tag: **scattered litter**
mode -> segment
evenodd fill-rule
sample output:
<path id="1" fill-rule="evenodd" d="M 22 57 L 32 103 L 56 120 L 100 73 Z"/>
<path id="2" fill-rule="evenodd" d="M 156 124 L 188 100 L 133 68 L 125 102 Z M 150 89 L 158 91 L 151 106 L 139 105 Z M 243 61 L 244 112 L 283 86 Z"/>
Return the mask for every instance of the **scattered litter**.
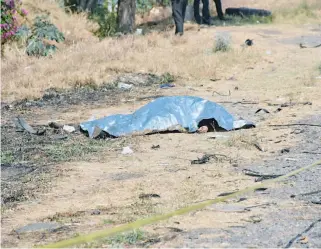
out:
<path id="1" fill-rule="evenodd" d="M 142 199 L 156 198 L 160 198 L 160 195 L 156 194 L 141 194 L 140 193 L 139 198 Z"/>
<path id="2" fill-rule="evenodd" d="M 47 130 L 43 130 L 41 131 L 37 130 L 37 131 L 32 128 L 22 117 L 17 117 L 14 121 L 15 124 L 17 129 L 20 129 L 16 131 L 21 131 L 25 130 L 30 133 L 32 134 L 39 135 L 44 135 L 46 131 Z"/>
<path id="3" fill-rule="evenodd" d="M 281 103 L 281 107 L 291 107 L 297 105 L 312 105 L 312 102 L 287 102 L 282 104 Z"/>
<path id="4" fill-rule="evenodd" d="M 271 55 L 273 53 L 269 50 L 267 50 L 266 53 L 267 55 Z"/>
<path id="5" fill-rule="evenodd" d="M 253 44 L 253 40 L 249 39 L 248 38 L 245 42 L 245 45 L 250 46 L 254 45 Z"/>
<path id="6" fill-rule="evenodd" d="M 59 124 L 56 122 L 49 122 L 48 125 L 50 128 L 57 129 L 62 129 L 63 127 L 63 125 Z"/>
<path id="7" fill-rule="evenodd" d="M 306 44 L 305 45 L 302 43 L 298 44 L 300 45 L 300 48 L 316 48 L 321 47 L 321 44 L 316 45 L 312 46 L 310 44 L 310 46 Z"/>
<path id="8" fill-rule="evenodd" d="M 27 225 L 15 230 L 18 234 L 29 232 L 34 232 L 45 231 L 52 232 L 56 230 L 57 230 L 62 227 L 62 226 L 56 223 L 49 223 L 43 222 L 45 223 L 35 223 Z"/>
<path id="9" fill-rule="evenodd" d="M 271 174 L 271 175 L 266 174 L 262 174 L 258 172 L 247 169 L 243 169 L 242 173 L 243 172 L 246 175 L 254 177 L 260 177 L 255 180 L 255 182 L 256 182 L 264 180 L 276 178 L 282 176 L 282 175 Z"/>
<path id="10" fill-rule="evenodd" d="M 249 219 L 241 219 L 247 222 L 250 222 L 256 224 L 254 223 L 258 223 L 262 221 L 262 218 L 259 216 L 257 216 L 253 215 L 255 216 L 250 216 Z"/>
<path id="11" fill-rule="evenodd" d="M 217 81 L 221 80 L 222 79 L 213 78 L 209 79 L 214 82 Z"/>
<path id="12" fill-rule="evenodd" d="M 153 146 L 150 148 L 155 150 L 160 148 L 160 145 L 151 145 Z"/>
<path id="13" fill-rule="evenodd" d="M 138 135 L 149 134 L 167 131 L 186 131 L 190 133 L 196 132 L 199 128 L 198 126 L 201 121 L 206 120 L 215 120 L 218 126 L 216 130 L 221 129 L 228 131 L 239 129 L 255 127 L 254 123 L 244 120 L 235 120 L 233 116 L 220 105 L 208 100 L 199 97 L 187 96 L 170 96 L 166 97 L 161 97 L 154 100 L 137 110 L 132 114 L 119 114 L 108 116 L 103 118 L 85 122 L 80 124 L 80 127 L 83 131 L 88 132 L 90 138 L 94 138 L 94 133 L 95 127 L 97 127 L 112 137 L 117 137 L 129 135 Z"/>
<path id="14" fill-rule="evenodd" d="M 122 82 L 118 83 L 118 88 L 120 89 L 129 90 L 134 86 L 132 84 L 120 83 Z"/>
<path id="15" fill-rule="evenodd" d="M 204 155 L 200 158 L 191 161 L 191 164 L 204 164 L 210 161 L 211 158 L 215 159 L 216 161 L 229 160 L 227 161 L 231 162 L 231 158 L 227 157 L 226 155 L 220 154 L 206 154 Z"/>
<path id="16" fill-rule="evenodd" d="M 69 133 L 75 132 L 75 130 L 76 130 L 74 126 L 64 125 L 63 126 L 63 130 Z"/>
<path id="17" fill-rule="evenodd" d="M 56 140 L 61 140 L 68 139 L 68 136 L 66 135 L 61 135 L 57 134 L 59 135 L 54 135 L 50 137 L 51 139 Z"/>
<path id="18" fill-rule="evenodd" d="M 124 155 L 128 154 L 132 154 L 133 152 L 133 150 L 131 148 L 127 146 L 128 147 L 123 147 L 123 149 L 121 153 Z"/>
<path id="19" fill-rule="evenodd" d="M 230 89 L 228 94 L 222 94 L 216 91 L 213 91 L 212 96 L 214 96 L 214 92 L 215 93 L 220 96 L 230 96 L 231 94 Z"/>
<path id="20" fill-rule="evenodd" d="M 101 213 L 101 211 L 97 209 L 95 211 L 94 209 L 91 213 L 91 215 L 100 215 Z"/>
<path id="21" fill-rule="evenodd" d="M 290 151 L 290 149 L 289 148 L 285 148 L 281 150 L 280 153 L 283 153 L 281 154 L 285 153 L 289 153 Z"/>
<path id="22" fill-rule="evenodd" d="M 143 29 L 136 29 L 136 30 L 135 34 L 138 35 L 143 35 Z"/>
<path id="23" fill-rule="evenodd" d="M 183 232 L 184 230 L 178 228 L 172 227 L 165 227 L 169 229 L 170 229 L 171 232 Z"/>
<path id="24" fill-rule="evenodd" d="M 265 150 L 257 143 L 253 143 L 253 146 L 259 150 L 260 151 L 265 152 Z"/>
<path id="25" fill-rule="evenodd" d="M 210 139 L 225 139 L 229 138 L 229 136 L 220 134 L 216 134 L 213 136 L 207 138 Z"/>
<path id="26" fill-rule="evenodd" d="M 308 237 L 306 236 L 304 236 L 300 238 L 300 242 L 301 244 L 305 244 L 308 243 Z"/>
<path id="27" fill-rule="evenodd" d="M 160 88 L 165 89 L 175 87 L 175 84 L 169 83 L 164 83 L 166 84 L 162 84 L 161 83 Z"/>
<path id="28" fill-rule="evenodd" d="M 263 108 L 258 109 L 255 113 L 255 114 L 260 112 L 261 111 L 265 112 L 266 113 L 271 113 L 269 111 Z"/>
<path id="29" fill-rule="evenodd" d="M 236 202 L 241 202 L 247 200 L 247 198 L 243 197 L 239 198 L 240 199 Z"/>
<path id="30" fill-rule="evenodd" d="M 210 161 L 210 156 L 208 155 L 203 155 L 202 157 L 195 160 L 193 160 L 192 159 L 191 164 L 204 164 Z"/>
<path id="31" fill-rule="evenodd" d="M 312 200 L 311 203 L 314 204 L 321 205 L 321 200 Z"/>
<path id="32" fill-rule="evenodd" d="M 267 190 L 267 188 L 263 187 L 261 188 L 259 188 L 255 189 L 255 192 L 259 192 Z"/>

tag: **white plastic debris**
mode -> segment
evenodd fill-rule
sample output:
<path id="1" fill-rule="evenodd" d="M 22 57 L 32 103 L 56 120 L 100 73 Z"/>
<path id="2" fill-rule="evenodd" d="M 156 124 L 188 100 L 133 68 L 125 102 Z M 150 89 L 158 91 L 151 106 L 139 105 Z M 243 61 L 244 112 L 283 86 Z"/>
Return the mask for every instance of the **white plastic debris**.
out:
<path id="1" fill-rule="evenodd" d="M 67 125 L 64 125 L 63 128 L 63 130 L 67 131 L 69 133 L 75 132 L 76 128 L 75 130 L 75 127 Z"/>
<path id="2" fill-rule="evenodd" d="M 124 155 L 128 154 L 132 154 L 133 152 L 133 151 L 128 145 L 127 147 L 123 147 L 123 149 L 121 153 Z"/>
<path id="3" fill-rule="evenodd" d="M 138 35 L 142 35 L 143 33 L 143 29 L 136 29 L 136 34 Z"/>
<path id="4" fill-rule="evenodd" d="M 267 50 L 266 53 L 267 55 L 271 55 L 273 53 L 269 50 Z"/>
<path id="5" fill-rule="evenodd" d="M 132 88 L 134 86 L 130 84 L 120 83 L 122 82 L 118 83 L 118 88 L 128 90 Z"/>

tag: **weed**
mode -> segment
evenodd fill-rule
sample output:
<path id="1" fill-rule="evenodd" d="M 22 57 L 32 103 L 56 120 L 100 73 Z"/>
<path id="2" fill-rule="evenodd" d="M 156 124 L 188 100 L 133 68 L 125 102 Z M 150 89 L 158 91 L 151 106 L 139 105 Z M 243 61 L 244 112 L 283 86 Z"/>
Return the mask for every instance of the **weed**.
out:
<path id="1" fill-rule="evenodd" d="M 100 151 L 105 147 L 106 147 L 106 141 L 94 140 L 90 140 L 87 142 L 81 143 L 77 142 L 57 144 L 50 145 L 44 148 L 45 153 L 47 157 L 47 160 L 49 160 L 53 162 L 70 161 L 74 159 L 80 160 L 84 160 L 88 159 L 88 155 L 99 152 Z"/>
<path id="2" fill-rule="evenodd" d="M 74 88 L 86 88 L 96 90 L 98 89 L 98 85 L 97 85 L 95 80 L 91 77 L 86 77 L 86 78 L 82 80 L 83 79 L 76 79 L 74 84 Z"/>
<path id="3" fill-rule="evenodd" d="M 160 84 L 171 83 L 175 81 L 175 76 L 167 72 L 162 75 L 161 76 L 160 80 Z"/>
<path id="4" fill-rule="evenodd" d="M 231 39 L 230 34 L 226 33 L 218 33 L 215 38 L 215 43 L 213 51 L 216 52 L 225 52 L 230 50 L 231 48 Z"/>
<path id="5" fill-rule="evenodd" d="M 1 151 L 1 164 L 10 164 L 14 162 L 14 157 L 12 153 L 13 152 L 7 151 Z"/>
<path id="6" fill-rule="evenodd" d="M 103 224 L 109 225 L 110 224 L 114 224 L 115 222 L 113 220 L 109 219 L 104 219 L 103 222 Z"/>

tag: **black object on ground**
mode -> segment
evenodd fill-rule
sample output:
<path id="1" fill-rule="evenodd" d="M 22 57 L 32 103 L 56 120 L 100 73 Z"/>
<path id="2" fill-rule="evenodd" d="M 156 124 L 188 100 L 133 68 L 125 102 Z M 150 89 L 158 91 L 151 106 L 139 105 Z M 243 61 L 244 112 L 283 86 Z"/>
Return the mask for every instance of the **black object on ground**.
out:
<path id="1" fill-rule="evenodd" d="M 46 131 L 47 130 L 43 130 L 41 131 L 37 130 L 37 131 L 32 128 L 23 118 L 18 116 L 14 121 L 18 129 L 20 128 L 19 132 L 20 131 L 25 130 L 30 133 L 32 134 L 39 135 L 44 135 Z"/>
<path id="2" fill-rule="evenodd" d="M 260 177 L 255 180 L 256 182 L 259 181 L 270 179 L 276 178 L 281 176 L 283 175 L 277 175 L 275 174 L 269 175 L 265 174 L 267 175 L 258 172 L 247 169 L 244 169 L 243 172 L 245 175 L 256 177 Z"/>
<path id="3" fill-rule="evenodd" d="M 210 161 L 210 157 L 209 155 L 206 155 L 202 156 L 202 157 L 195 160 L 193 160 L 192 159 L 191 164 L 204 164 Z"/>
<path id="4" fill-rule="evenodd" d="M 262 9 L 258 9 L 242 7 L 240 8 L 227 8 L 225 12 L 226 15 L 243 16 L 241 17 L 248 16 L 270 16 L 272 15 L 271 11 L 269 11 Z"/>
<path id="5" fill-rule="evenodd" d="M 158 198 L 160 198 L 160 195 L 152 193 L 153 194 L 140 194 L 139 197 L 141 199 Z"/>
<path id="6" fill-rule="evenodd" d="M 151 149 L 159 149 L 160 147 L 160 145 L 152 145 Z"/>
<path id="7" fill-rule="evenodd" d="M 245 42 L 246 45 L 248 46 L 252 46 L 253 44 L 253 40 L 249 39 L 248 38 Z"/>
<path id="8" fill-rule="evenodd" d="M 280 151 L 282 154 L 285 153 L 289 153 L 290 151 L 290 149 L 289 148 L 285 148 Z"/>
<path id="9" fill-rule="evenodd" d="M 261 111 L 265 112 L 266 113 L 271 113 L 269 111 L 263 108 L 258 109 L 255 113 L 255 114 L 260 112 Z"/>

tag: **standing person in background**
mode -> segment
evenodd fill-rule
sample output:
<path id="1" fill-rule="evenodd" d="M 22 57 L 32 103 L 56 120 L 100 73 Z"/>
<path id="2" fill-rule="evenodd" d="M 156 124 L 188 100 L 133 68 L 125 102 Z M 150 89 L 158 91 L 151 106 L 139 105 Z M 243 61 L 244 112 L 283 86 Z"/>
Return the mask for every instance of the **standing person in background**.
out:
<path id="1" fill-rule="evenodd" d="M 222 7 L 221 0 L 214 0 L 215 6 L 216 4 L 216 9 L 218 16 L 220 20 L 224 20 L 224 17 Z"/>
<path id="2" fill-rule="evenodd" d="M 172 14 L 175 24 L 176 28 L 175 29 L 175 35 L 179 35 L 182 36 L 184 32 L 184 22 L 186 9 L 188 1 L 189 0 L 171 0 L 172 6 Z"/>
<path id="3" fill-rule="evenodd" d="M 202 24 L 210 25 L 211 24 L 210 20 L 211 21 L 209 6 L 209 0 L 202 0 L 203 6 L 202 9 L 202 18 L 200 15 L 200 2 L 201 0 L 194 0 L 193 9 L 194 7 L 194 16 L 195 20 L 199 25 Z"/>
<path id="4" fill-rule="evenodd" d="M 201 0 L 194 0 L 194 17 L 196 21 L 198 24 L 202 24 L 211 25 L 211 19 L 209 7 L 209 0 L 202 0 L 203 5 L 202 12 L 202 18 L 201 18 L 199 9 L 200 1 Z M 216 9 L 219 19 L 222 20 L 224 19 L 224 15 L 223 14 L 221 0 L 214 0 L 215 6 L 216 4 Z"/>

